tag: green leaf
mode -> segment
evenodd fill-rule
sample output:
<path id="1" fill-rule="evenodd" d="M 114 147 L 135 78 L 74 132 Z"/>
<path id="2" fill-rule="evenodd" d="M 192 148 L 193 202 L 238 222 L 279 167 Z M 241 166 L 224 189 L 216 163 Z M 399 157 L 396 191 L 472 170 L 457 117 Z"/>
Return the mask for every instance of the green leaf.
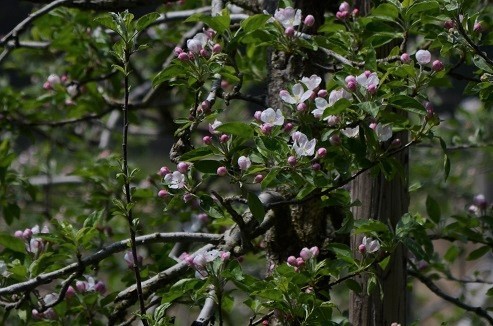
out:
<path id="1" fill-rule="evenodd" d="M 263 180 L 261 184 L 262 188 L 263 189 L 267 188 L 271 183 L 273 183 L 276 178 L 278 174 L 281 170 L 279 169 L 272 169 L 265 177 Z"/>
<path id="2" fill-rule="evenodd" d="M 409 17 L 415 14 L 423 12 L 429 12 L 435 10 L 439 8 L 439 5 L 437 1 L 431 0 L 427 0 L 425 1 L 417 1 L 412 4 L 407 10 L 406 12 L 406 16 Z"/>
<path id="3" fill-rule="evenodd" d="M 345 110 L 351 105 L 351 102 L 348 100 L 344 98 L 340 98 L 332 107 L 327 108 L 324 113 L 324 117 L 331 115 L 336 115 L 343 112 Z"/>
<path id="4" fill-rule="evenodd" d="M 154 78 L 152 82 L 153 87 L 155 87 L 159 85 L 164 82 L 168 81 L 174 78 L 181 76 L 186 72 L 182 65 L 176 64 L 172 64 L 157 74 Z"/>
<path id="5" fill-rule="evenodd" d="M 356 293 L 360 293 L 362 292 L 362 288 L 360 284 L 356 281 L 352 279 L 347 279 L 344 283 L 349 289 Z"/>
<path id="6" fill-rule="evenodd" d="M 250 192 L 248 192 L 248 205 L 252 214 L 254 218 L 260 221 L 264 218 L 265 214 L 265 210 L 263 205 L 259 198 L 254 193 Z"/>
<path id="7" fill-rule="evenodd" d="M 117 25 L 113 18 L 108 14 L 106 14 L 104 15 L 96 18 L 95 21 L 97 23 L 113 31 L 118 32 L 117 29 Z"/>
<path id="8" fill-rule="evenodd" d="M 469 261 L 471 260 L 475 260 L 483 256 L 489 252 L 491 251 L 491 247 L 487 245 L 485 245 L 473 251 L 468 255 L 466 259 Z"/>
<path id="9" fill-rule="evenodd" d="M 437 225 L 440 220 L 441 214 L 441 210 L 439 205 L 437 201 L 432 197 L 429 194 L 426 199 L 426 210 L 428 215 L 432 221 Z"/>
<path id="10" fill-rule="evenodd" d="M 489 64 L 488 64 L 484 58 L 478 55 L 474 55 L 473 58 L 473 62 L 475 66 L 484 71 L 491 73 L 493 73 L 493 67 Z"/>
<path id="11" fill-rule="evenodd" d="M 460 249 L 455 245 L 453 245 L 449 247 L 449 248 L 446 252 L 443 257 L 446 261 L 451 262 L 453 262 L 457 257 L 460 253 Z"/>
<path id="12" fill-rule="evenodd" d="M 413 98 L 405 95 L 397 95 L 390 98 L 389 103 L 398 108 L 401 109 L 424 116 L 426 115 L 426 111 L 422 104 L 420 102 Z"/>
<path id="13" fill-rule="evenodd" d="M 393 18 L 393 19 L 397 19 L 399 15 L 399 11 L 397 7 L 391 4 L 387 3 L 383 3 L 371 11 L 371 16 L 383 16 Z"/>
<path id="14" fill-rule="evenodd" d="M 25 243 L 24 241 L 6 233 L 0 233 L 0 245 L 11 250 L 16 251 L 14 252 L 24 253 L 26 252 L 26 248 Z"/>
<path id="15" fill-rule="evenodd" d="M 213 17 L 199 13 L 200 14 L 195 14 L 186 19 L 185 22 L 196 22 L 200 21 L 206 24 L 211 28 L 215 30 L 217 33 L 221 34 L 229 28 L 231 19 L 227 10 L 222 10 L 221 14 Z"/>
<path id="16" fill-rule="evenodd" d="M 210 156 L 214 153 L 213 152 L 209 147 L 202 147 L 195 149 L 188 152 L 182 155 L 180 158 L 183 161 L 192 161 L 199 160 L 206 157 Z"/>
<path id="17" fill-rule="evenodd" d="M 138 32 L 140 32 L 146 28 L 151 24 L 157 20 L 158 17 L 159 19 L 160 14 L 156 12 L 152 12 L 150 13 L 145 15 L 139 18 L 136 23 L 135 27 Z"/>
<path id="18" fill-rule="evenodd" d="M 200 172 L 210 174 L 216 174 L 218 168 L 223 165 L 220 161 L 212 160 L 200 160 L 193 164 L 195 169 L 196 169 Z"/>
<path id="19" fill-rule="evenodd" d="M 309 183 L 306 183 L 306 184 L 299 192 L 296 197 L 297 200 L 300 200 L 306 197 L 307 196 L 317 188 L 313 185 Z"/>
<path id="20" fill-rule="evenodd" d="M 260 14 L 252 16 L 251 16 L 244 20 L 240 23 L 241 28 L 246 32 L 251 32 L 255 30 L 263 28 L 263 27 L 267 21 L 271 18 L 271 16 L 266 14 Z"/>
<path id="21" fill-rule="evenodd" d="M 215 130 L 220 131 L 224 133 L 230 134 L 245 138 L 253 138 L 254 132 L 253 128 L 249 125 L 245 123 L 239 122 L 227 122 L 215 128 Z"/>
<path id="22" fill-rule="evenodd" d="M 15 203 L 8 203 L 7 205 L 3 207 L 3 215 L 6 223 L 9 225 L 15 220 L 13 219 L 19 219 L 21 210 L 19 206 Z"/>
<path id="23" fill-rule="evenodd" d="M 376 102 L 363 102 L 356 105 L 365 112 L 370 114 L 374 117 L 376 117 L 378 114 L 380 110 L 380 106 L 375 103 Z"/>

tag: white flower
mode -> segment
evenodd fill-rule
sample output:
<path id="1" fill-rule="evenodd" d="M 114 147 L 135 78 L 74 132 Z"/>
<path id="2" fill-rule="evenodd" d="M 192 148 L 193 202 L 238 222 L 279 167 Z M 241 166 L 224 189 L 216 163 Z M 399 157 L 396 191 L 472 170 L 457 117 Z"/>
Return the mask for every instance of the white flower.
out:
<path id="1" fill-rule="evenodd" d="M 168 174 L 164 177 L 164 181 L 170 189 L 180 189 L 184 187 L 185 183 L 185 177 L 183 174 L 178 171 L 174 171 L 173 173 Z"/>
<path id="2" fill-rule="evenodd" d="M 315 117 L 315 118 L 319 118 L 323 116 L 324 113 L 326 108 L 329 107 L 333 106 L 336 102 L 343 98 L 350 100 L 352 99 L 352 95 L 344 89 L 342 88 L 340 89 L 331 91 L 329 95 L 329 101 L 327 102 L 324 98 L 318 97 L 315 100 L 315 104 L 317 108 L 317 109 L 313 110 L 312 113 Z M 328 117 L 324 119 L 325 120 L 329 119 L 328 118 Z"/>
<path id="3" fill-rule="evenodd" d="M 368 237 L 365 236 L 362 241 L 362 243 L 365 247 L 367 253 L 373 253 L 379 250 L 380 248 L 380 244 L 378 240 L 373 240 L 372 238 Z"/>
<path id="4" fill-rule="evenodd" d="M 251 162 L 249 158 L 245 156 L 240 156 L 238 159 L 238 165 L 241 170 L 246 170 L 251 166 Z"/>
<path id="5" fill-rule="evenodd" d="M 318 87 L 322 80 L 321 77 L 318 76 L 314 74 L 308 78 L 309 77 L 303 77 L 301 81 L 307 88 L 309 90 L 313 91 Z"/>
<path id="6" fill-rule="evenodd" d="M 275 125 L 282 126 L 284 123 L 284 117 L 282 113 L 279 109 L 275 111 L 271 108 L 269 108 L 261 112 L 260 120 L 265 123 L 267 123 L 271 125 Z"/>
<path id="7" fill-rule="evenodd" d="M 378 123 L 375 128 L 375 132 L 377 136 L 378 140 L 383 142 L 389 140 L 392 136 L 392 127 L 388 124 L 386 124 Z"/>
<path id="8" fill-rule="evenodd" d="M 428 64 L 431 60 L 431 53 L 427 50 L 418 50 L 415 55 L 417 62 L 421 65 Z"/>
<path id="9" fill-rule="evenodd" d="M 294 139 L 293 148 L 298 156 L 310 156 L 314 155 L 315 148 L 316 144 L 316 140 L 315 138 L 309 141 L 306 135 L 298 131 L 294 133 L 293 133 L 292 137 L 293 141 Z"/>
<path id="10" fill-rule="evenodd" d="M 215 134 L 219 133 L 219 132 L 215 130 L 215 129 L 221 125 L 222 125 L 222 122 L 216 119 L 217 120 L 214 120 L 213 124 L 209 124 L 209 128 L 208 129 L 211 134 Z"/>
<path id="11" fill-rule="evenodd" d="M 308 99 L 309 99 L 313 92 L 314 91 L 310 90 L 305 91 L 303 87 L 299 82 L 292 87 L 292 91 L 293 97 L 288 91 L 284 90 L 280 91 L 280 96 L 283 101 L 289 104 L 299 104 L 304 102 Z"/>
<path id="12" fill-rule="evenodd" d="M 352 138 L 354 138 L 358 136 L 359 134 L 359 126 L 357 126 L 353 128 L 349 128 L 349 127 L 342 130 L 341 129 L 341 133 L 347 137 Z"/>
<path id="13" fill-rule="evenodd" d="M 216 258 L 220 257 L 221 253 L 219 250 L 214 249 L 214 250 L 209 251 L 204 254 L 205 261 L 208 263 L 213 262 Z"/>
<path id="14" fill-rule="evenodd" d="M 280 22 L 285 28 L 289 27 L 293 27 L 297 26 L 301 24 L 301 14 L 302 16 L 301 10 L 298 9 L 296 10 L 291 7 L 287 7 L 282 9 L 278 9 L 275 11 L 274 18 Z"/>
<path id="15" fill-rule="evenodd" d="M 379 83 L 379 79 L 376 73 L 374 72 L 372 73 L 368 71 L 365 71 L 364 73 L 356 77 L 356 79 L 357 83 L 364 87 L 366 90 L 370 87 L 377 87 Z"/>
<path id="16" fill-rule="evenodd" d="M 198 33 L 191 39 L 187 40 L 187 49 L 193 53 L 199 53 L 204 47 L 207 43 L 208 39 L 209 39 L 207 35 L 203 33 Z"/>
<path id="17" fill-rule="evenodd" d="M 66 90 L 70 97 L 76 97 L 78 93 L 78 88 L 76 84 L 72 84 L 68 86 L 67 86 Z"/>

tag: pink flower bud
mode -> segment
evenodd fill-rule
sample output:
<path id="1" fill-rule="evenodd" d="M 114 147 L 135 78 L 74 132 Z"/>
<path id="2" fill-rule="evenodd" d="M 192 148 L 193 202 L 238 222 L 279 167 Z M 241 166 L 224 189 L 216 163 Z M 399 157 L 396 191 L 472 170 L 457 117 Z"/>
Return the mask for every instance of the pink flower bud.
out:
<path id="1" fill-rule="evenodd" d="M 390 146 L 393 148 L 399 148 L 401 145 L 401 140 L 398 138 L 394 139 L 393 139 Z"/>
<path id="2" fill-rule="evenodd" d="M 285 35 L 289 37 L 293 37 L 295 35 L 295 31 L 294 27 L 290 26 L 285 29 Z"/>
<path id="3" fill-rule="evenodd" d="M 224 89 L 228 88 L 230 85 L 230 83 L 226 80 L 221 80 L 221 88 Z"/>
<path id="4" fill-rule="evenodd" d="M 263 326 L 269 326 L 269 321 L 267 320 L 263 320 L 262 323 Z"/>
<path id="5" fill-rule="evenodd" d="M 287 259 L 287 263 L 291 266 L 295 267 L 299 265 L 297 265 L 297 261 L 296 257 L 292 256 L 289 256 Z"/>
<path id="6" fill-rule="evenodd" d="M 286 90 L 282 90 L 279 92 L 279 96 L 282 98 L 285 97 L 290 96 L 290 93 Z"/>
<path id="7" fill-rule="evenodd" d="M 254 181 L 256 183 L 261 183 L 263 181 L 264 177 L 262 174 L 259 174 L 255 176 Z"/>
<path id="8" fill-rule="evenodd" d="M 302 257 L 298 257 L 296 258 L 297 264 L 297 266 L 300 267 L 304 265 L 305 263 L 305 262 Z"/>
<path id="9" fill-rule="evenodd" d="M 317 152 L 317 157 L 323 158 L 324 157 L 327 155 L 327 149 L 323 147 L 322 147 L 318 149 Z"/>
<path id="10" fill-rule="evenodd" d="M 237 162 L 240 169 L 241 170 L 246 170 L 251 166 L 251 162 L 249 158 L 245 156 L 241 156 L 238 158 L 238 162 Z"/>
<path id="11" fill-rule="evenodd" d="M 71 286 L 70 285 L 67 289 L 66 294 L 65 293 L 66 298 L 70 299 L 70 298 L 74 297 L 75 293 L 75 289 Z"/>
<path id="12" fill-rule="evenodd" d="M 48 76 L 47 81 L 52 87 L 55 85 L 60 84 L 61 82 L 61 80 L 59 76 L 55 74 L 52 74 Z"/>
<path id="13" fill-rule="evenodd" d="M 194 196 L 190 193 L 185 193 L 183 196 L 183 200 L 186 204 L 187 203 L 194 199 Z"/>
<path id="14" fill-rule="evenodd" d="M 180 47 L 175 47 L 173 51 L 174 53 L 177 57 L 182 53 L 183 53 L 183 49 Z"/>
<path id="15" fill-rule="evenodd" d="M 297 106 L 297 111 L 302 112 L 306 110 L 307 109 L 307 105 L 304 103 L 299 103 Z"/>
<path id="16" fill-rule="evenodd" d="M 55 320 L 57 317 L 56 312 L 52 309 L 54 308 L 48 308 L 44 313 L 44 318 L 51 320 Z"/>
<path id="17" fill-rule="evenodd" d="M 293 129 L 294 125 L 293 124 L 288 122 L 288 123 L 285 124 L 283 128 L 283 129 L 285 132 L 289 132 Z"/>
<path id="18" fill-rule="evenodd" d="M 484 30 L 483 29 L 481 22 L 477 22 L 475 23 L 473 28 L 474 32 L 480 33 Z"/>
<path id="19" fill-rule="evenodd" d="M 377 91 L 377 86 L 373 84 L 370 84 L 367 88 L 368 93 L 373 94 L 375 94 Z"/>
<path id="20" fill-rule="evenodd" d="M 101 294 L 104 294 L 106 292 L 106 288 L 105 284 L 101 281 L 98 281 L 95 285 L 95 290 Z"/>
<path id="21" fill-rule="evenodd" d="M 209 221 L 209 218 L 207 214 L 205 213 L 201 213 L 197 215 L 197 220 L 201 221 L 201 222 L 205 223 Z"/>
<path id="22" fill-rule="evenodd" d="M 257 111 L 254 113 L 254 117 L 257 121 L 261 121 L 261 117 L 262 111 Z"/>
<path id="23" fill-rule="evenodd" d="M 317 257 L 319 255 L 320 251 L 318 247 L 316 246 L 314 246 L 310 248 L 311 253 L 312 251 L 313 257 Z"/>
<path id="24" fill-rule="evenodd" d="M 177 57 L 178 57 L 179 60 L 184 62 L 189 60 L 189 57 L 187 53 L 183 52 L 179 53 Z"/>
<path id="25" fill-rule="evenodd" d="M 195 58 L 195 54 L 192 52 L 190 51 L 187 53 L 188 57 L 189 60 L 193 60 Z"/>
<path id="26" fill-rule="evenodd" d="M 339 117 L 334 115 L 329 115 L 327 118 L 327 122 L 330 127 L 333 127 L 337 125 L 340 121 Z"/>
<path id="27" fill-rule="evenodd" d="M 344 2 L 341 3 L 338 9 L 340 9 L 338 10 L 342 12 L 345 11 L 350 11 L 351 9 L 351 8 L 349 4 L 349 3 L 344 1 Z"/>
<path id="28" fill-rule="evenodd" d="M 318 97 L 322 97 L 322 98 L 327 96 L 328 94 L 327 90 L 323 89 L 322 89 L 318 91 L 317 95 Z"/>
<path id="29" fill-rule="evenodd" d="M 159 189 L 158 196 L 158 197 L 163 198 L 163 199 L 167 197 L 168 197 L 169 193 L 165 189 L 161 189 L 160 191 Z"/>
<path id="30" fill-rule="evenodd" d="M 297 162 L 297 160 L 295 156 L 289 156 L 287 160 L 289 165 L 294 166 L 292 167 L 296 166 Z"/>
<path id="31" fill-rule="evenodd" d="M 403 63 L 407 63 L 411 62 L 411 59 L 408 53 L 403 53 L 400 57 L 401 62 Z"/>
<path id="32" fill-rule="evenodd" d="M 221 255 L 221 259 L 222 261 L 226 261 L 230 259 L 231 254 L 228 250 L 228 252 L 222 252 Z"/>
<path id="33" fill-rule="evenodd" d="M 377 125 L 377 123 L 376 122 L 372 122 L 371 124 L 370 122 L 369 128 L 373 130 L 375 130 Z"/>
<path id="34" fill-rule="evenodd" d="M 312 258 L 313 254 L 309 249 L 305 247 L 300 252 L 300 256 L 305 262 Z"/>
<path id="35" fill-rule="evenodd" d="M 201 104 L 202 107 L 204 111 L 208 111 L 211 107 L 211 105 L 210 101 L 206 100 L 204 100 Z"/>
<path id="36" fill-rule="evenodd" d="M 351 91 L 356 91 L 357 87 L 357 83 L 355 82 L 351 82 L 353 81 L 349 82 L 346 84 L 347 88 Z"/>
<path id="37" fill-rule="evenodd" d="M 263 134 L 267 135 L 271 133 L 272 132 L 273 126 L 272 125 L 268 123 L 265 123 L 261 125 L 261 130 Z"/>
<path id="38" fill-rule="evenodd" d="M 216 45 L 215 43 L 212 50 L 214 54 L 215 52 L 216 54 L 221 52 L 222 50 L 222 48 L 220 44 L 216 43 Z"/>
<path id="39" fill-rule="evenodd" d="M 443 63 L 439 60 L 434 60 L 436 61 L 433 61 L 432 65 L 432 69 L 437 72 L 443 70 L 444 68 L 444 67 Z"/>
<path id="40" fill-rule="evenodd" d="M 366 246 L 364 244 L 360 244 L 358 247 L 358 251 L 362 254 L 365 254 L 366 252 Z"/>
<path id="41" fill-rule="evenodd" d="M 350 82 L 358 83 L 357 82 L 356 77 L 352 75 L 348 75 L 345 79 L 346 84 Z"/>
<path id="42" fill-rule="evenodd" d="M 203 143 L 207 145 L 211 145 L 212 143 L 212 137 L 210 136 L 204 136 L 203 139 Z"/>
<path id="43" fill-rule="evenodd" d="M 26 228 L 23 233 L 23 237 L 24 239 L 28 239 L 32 237 L 33 233 L 31 229 L 27 228 Z"/>
<path id="44" fill-rule="evenodd" d="M 15 230 L 14 236 L 17 238 L 24 239 L 23 235 L 23 231 L 21 230 L 17 230 L 16 232 Z"/>
<path id="45" fill-rule="evenodd" d="M 226 176 L 228 172 L 226 167 L 225 166 L 221 166 L 217 168 L 217 175 L 220 176 Z"/>
<path id="46" fill-rule="evenodd" d="M 230 136 L 226 134 L 222 134 L 220 137 L 220 142 L 222 143 L 226 143 L 230 138 Z"/>
<path id="47" fill-rule="evenodd" d="M 315 22 L 315 19 L 313 15 L 307 15 L 304 20 L 304 25 L 305 25 L 309 27 L 313 26 Z"/>
<path id="48" fill-rule="evenodd" d="M 188 163 L 184 162 L 179 162 L 177 165 L 177 170 L 181 173 L 186 173 L 188 170 L 190 165 Z"/>
<path id="49" fill-rule="evenodd" d="M 43 89 L 48 90 L 52 90 L 52 87 L 50 83 L 46 81 L 46 82 L 43 83 Z"/>
<path id="50" fill-rule="evenodd" d="M 76 281 L 76 288 L 78 292 L 83 293 L 86 291 L 87 287 L 87 283 L 84 281 Z"/>
<path id="51" fill-rule="evenodd" d="M 488 204 L 488 203 L 486 200 L 484 195 L 482 194 L 477 194 L 473 199 L 473 203 L 481 209 L 483 210 L 487 208 Z"/>
<path id="52" fill-rule="evenodd" d="M 168 174 L 171 173 L 170 169 L 168 167 L 164 166 L 162 167 L 161 167 L 158 173 L 161 177 L 163 177 Z"/>
<path id="53" fill-rule="evenodd" d="M 444 22 L 444 28 L 448 30 L 455 27 L 455 25 L 454 21 L 450 20 L 448 20 Z"/>
<path id="54" fill-rule="evenodd" d="M 32 316 L 34 319 L 38 319 L 38 320 L 43 318 L 44 316 L 44 314 L 37 311 L 39 310 L 36 309 L 32 309 Z"/>
<path id="55" fill-rule="evenodd" d="M 201 49 L 199 52 L 200 56 L 204 58 L 208 58 L 209 56 L 209 54 L 207 50 L 205 49 Z"/>
<path id="56" fill-rule="evenodd" d="M 367 70 L 363 72 L 365 73 L 364 74 L 367 78 L 371 76 L 371 71 Z"/>
<path id="57" fill-rule="evenodd" d="M 318 163 L 313 163 L 311 167 L 313 169 L 311 170 L 317 171 L 321 170 L 321 165 Z"/>
<path id="58" fill-rule="evenodd" d="M 342 144 L 341 139 L 339 135 L 333 135 L 329 138 L 329 142 L 334 146 L 338 146 Z"/>
<path id="59" fill-rule="evenodd" d="M 357 8 L 353 9 L 352 14 L 355 18 L 356 17 L 359 15 L 359 10 L 360 9 Z"/>

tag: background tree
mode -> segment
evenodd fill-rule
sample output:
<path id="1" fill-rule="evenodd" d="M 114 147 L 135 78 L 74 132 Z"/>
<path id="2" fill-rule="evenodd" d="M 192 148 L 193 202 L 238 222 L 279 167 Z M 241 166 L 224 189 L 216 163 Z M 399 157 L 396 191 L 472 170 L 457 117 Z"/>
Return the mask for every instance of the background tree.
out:
<path id="1" fill-rule="evenodd" d="M 328 3 L 316 0 L 284 1 L 178 2 L 57 0 L 49 3 L 35 0 L 32 14 L 8 29 L 1 40 L 0 201 L 6 231 L 0 234 L 0 292 L 3 321 L 9 324 L 130 324 L 139 320 L 145 325 L 271 324 L 292 325 L 386 325 L 423 320 L 422 316 L 406 313 L 408 290 L 414 279 L 459 311 L 443 317 L 437 311 L 429 315 L 439 321 L 466 319 L 473 323 L 490 322 L 488 259 L 491 248 L 491 208 L 486 197 L 474 194 L 462 152 L 473 148 L 488 156 L 490 87 L 493 62 L 483 48 L 492 41 L 488 30 L 491 7 L 480 1 L 425 0 Z M 432 107 L 441 101 L 435 90 L 448 85 L 451 77 L 469 81 L 466 92 L 478 98 L 475 108 L 459 108 L 455 117 L 439 117 Z M 460 275 L 454 264 L 466 261 L 484 262 L 472 272 Z M 484 294 L 481 301 L 472 301 L 468 295 L 478 289 Z M 442 290 L 440 280 L 454 282 L 458 286 Z M 462 66 L 474 66 L 475 72 L 461 72 Z M 457 162 L 451 171 L 450 156 Z"/>

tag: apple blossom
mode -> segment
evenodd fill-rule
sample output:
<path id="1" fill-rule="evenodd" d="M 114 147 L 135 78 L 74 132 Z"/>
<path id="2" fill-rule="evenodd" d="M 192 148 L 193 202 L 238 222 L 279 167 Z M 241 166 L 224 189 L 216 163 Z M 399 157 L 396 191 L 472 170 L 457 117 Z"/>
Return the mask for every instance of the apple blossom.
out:
<path id="1" fill-rule="evenodd" d="M 159 190 L 158 195 L 158 197 L 163 198 L 164 198 L 168 197 L 169 193 L 164 189 L 160 189 L 162 190 Z"/>
<path id="2" fill-rule="evenodd" d="M 290 26 L 285 29 L 285 35 L 289 37 L 293 37 L 295 35 L 295 31 L 294 27 Z"/>
<path id="3" fill-rule="evenodd" d="M 383 142 L 389 140 L 392 136 L 392 129 L 390 125 L 388 124 L 386 124 L 378 123 L 375 128 L 375 132 L 377 136 L 378 140 Z"/>
<path id="4" fill-rule="evenodd" d="M 220 132 L 215 130 L 215 129 L 221 125 L 222 125 L 222 122 L 216 119 L 211 125 L 210 123 L 208 129 L 211 134 L 217 134 Z"/>
<path id="5" fill-rule="evenodd" d="M 297 267 L 297 261 L 296 257 L 293 256 L 289 256 L 287 259 L 288 266 L 289 265 L 295 267 Z"/>
<path id="6" fill-rule="evenodd" d="M 318 97 L 326 97 L 328 94 L 327 90 L 323 89 L 322 89 L 318 91 L 317 94 Z"/>
<path id="7" fill-rule="evenodd" d="M 227 175 L 227 168 L 225 166 L 221 166 L 217 168 L 217 172 L 216 170 L 218 176 L 223 176 Z"/>
<path id="8" fill-rule="evenodd" d="M 341 133 L 347 137 L 352 138 L 354 138 L 358 136 L 359 134 L 359 126 L 357 126 L 353 128 L 348 127 L 342 130 L 341 129 Z"/>
<path id="9" fill-rule="evenodd" d="M 168 174 L 164 177 L 164 181 L 167 186 L 172 189 L 180 189 L 184 187 L 185 185 L 185 176 L 181 173 L 179 171 L 175 171 L 172 173 Z"/>
<path id="10" fill-rule="evenodd" d="M 287 7 L 285 8 L 277 9 L 274 14 L 274 18 L 282 24 L 285 28 L 297 26 L 301 24 L 301 14 L 302 16 L 301 10 L 297 9 L 296 10 L 291 7 Z"/>
<path id="11" fill-rule="evenodd" d="M 303 84 L 297 83 L 292 88 L 292 96 L 288 91 L 284 90 L 280 90 L 280 96 L 283 101 L 289 104 L 296 104 L 302 103 L 309 99 L 313 91 L 309 90 L 305 91 L 302 85 Z"/>
<path id="12" fill-rule="evenodd" d="M 230 138 L 230 136 L 226 134 L 222 134 L 219 139 L 221 143 L 226 143 Z"/>
<path id="13" fill-rule="evenodd" d="M 411 59 L 408 53 L 403 53 L 400 57 L 401 62 L 404 63 L 410 63 L 411 61 Z"/>
<path id="14" fill-rule="evenodd" d="M 428 64 L 431 60 L 431 53 L 427 50 L 418 50 L 415 55 L 417 62 L 421 65 Z"/>
<path id="15" fill-rule="evenodd" d="M 311 250 L 305 247 L 300 252 L 300 256 L 305 262 L 312 258 L 313 256 L 313 254 Z"/>
<path id="16" fill-rule="evenodd" d="M 179 162 L 177 165 L 177 170 L 182 173 L 186 173 L 188 171 L 190 164 L 189 164 L 185 162 Z"/>
<path id="17" fill-rule="evenodd" d="M 202 33 L 198 33 L 191 39 L 187 40 L 187 46 L 188 50 L 192 52 L 192 53 L 199 54 L 200 52 L 208 42 L 209 38 L 206 34 Z"/>
<path id="18" fill-rule="evenodd" d="M 275 112 L 272 108 L 269 108 L 261 112 L 260 119 L 260 120 L 265 123 L 269 124 L 273 126 L 277 125 L 278 126 L 282 126 L 284 123 L 284 117 L 281 110 L 277 109 Z"/>
<path id="19" fill-rule="evenodd" d="M 380 248 L 380 243 L 377 239 L 373 240 L 372 238 L 368 237 L 364 236 L 366 237 L 363 237 L 362 242 L 361 244 L 365 246 L 365 251 L 368 253 L 372 253 L 377 252 Z"/>
<path id="20" fill-rule="evenodd" d="M 317 157 L 323 158 L 324 157 L 327 155 L 327 149 L 323 147 L 322 147 L 318 149 L 317 152 Z"/>
<path id="21" fill-rule="evenodd" d="M 302 78 L 301 82 L 306 86 L 308 90 L 315 91 L 319 86 L 322 80 L 322 78 L 314 74 L 309 77 L 302 77 Z"/>
<path id="22" fill-rule="evenodd" d="M 340 122 L 340 118 L 338 116 L 334 115 L 329 115 L 323 120 L 327 120 L 327 122 L 330 127 L 334 127 L 335 126 Z"/>
<path id="23" fill-rule="evenodd" d="M 170 169 L 168 167 L 164 166 L 162 167 L 161 167 L 158 173 L 161 177 L 163 177 L 168 174 L 171 173 Z"/>
<path id="24" fill-rule="evenodd" d="M 203 143 L 207 145 L 211 145 L 212 143 L 212 137 L 210 136 L 204 136 L 202 140 L 203 140 Z"/>
<path id="25" fill-rule="evenodd" d="M 358 76 L 356 78 L 357 83 L 367 90 L 369 92 L 372 94 L 375 92 L 377 88 L 379 83 L 379 79 L 377 75 L 377 73 L 368 71 L 365 71 L 365 72 Z"/>
<path id="26" fill-rule="evenodd" d="M 294 141 L 293 148 L 298 156 L 311 156 L 313 155 L 315 150 L 316 140 L 315 138 L 309 141 L 308 140 L 306 135 L 302 133 L 297 131 L 292 136 L 292 137 Z"/>

